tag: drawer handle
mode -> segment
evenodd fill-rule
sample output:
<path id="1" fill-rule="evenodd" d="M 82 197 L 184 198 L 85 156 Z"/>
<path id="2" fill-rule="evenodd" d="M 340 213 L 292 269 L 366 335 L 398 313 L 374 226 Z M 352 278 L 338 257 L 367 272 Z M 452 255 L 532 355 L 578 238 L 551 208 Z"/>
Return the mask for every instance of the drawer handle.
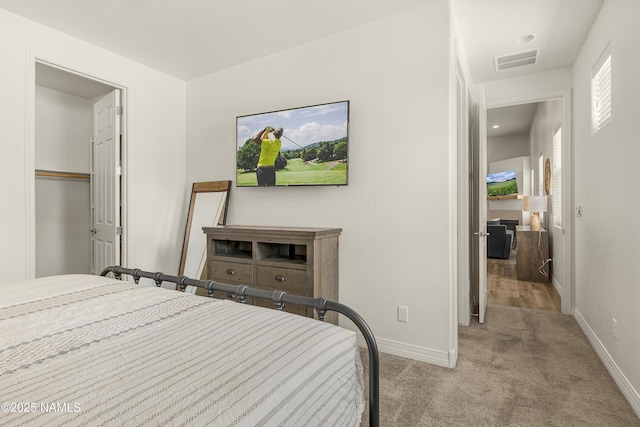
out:
<path id="1" fill-rule="evenodd" d="M 230 275 L 234 275 L 237 273 L 232 269 L 230 268 L 226 270 L 226 274 Z"/>
<path id="2" fill-rule="evenodd" d="M 277 275 L 276 277 L 275 275 L 275 280 L 279 282 L 285 282 L 286 280 L 285 276 L 281 275 Z"/>

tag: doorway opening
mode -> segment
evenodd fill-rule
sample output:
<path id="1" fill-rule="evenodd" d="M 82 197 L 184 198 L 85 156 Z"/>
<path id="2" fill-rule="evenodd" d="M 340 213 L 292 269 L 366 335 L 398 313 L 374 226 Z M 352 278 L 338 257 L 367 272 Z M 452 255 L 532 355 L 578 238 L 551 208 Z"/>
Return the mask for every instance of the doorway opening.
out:
<path id="1" fill-rule="evenodd" d="M 125 149 L 124 117 L 122 105 L 126 99 L 126 88 L 34 58 L 32 96 L 27 98 L 32 132 L 27 139 L 28 198 L 29 202 L 28 214 L 30 218 L 27 243 L 31 256 L 27 256 L 27 277 L 38 277 L 72 273 L 99 274 L 103 267 L 97 260 L 96 232 L 99 206 L 108 205 L 113 209 L 114 229 L 118 234 L 117 238 L 107 250 L 111 256 L 103 257 L 114 264 L 121 264 L 126 254 L 126 241 L 123 234 L 126 213 Z M 104 175 L 95 164 L 96 158 L 94 145 L 97 122 L 94 106 L 110 94 L 118 99 L 118 109 L 113 111 L 118 130 L 114 140 L 117 150 L 113 150 L 115 168 L 110 172 L 116 177 L 105 183 Z M 99 183 L 110 191 L 96 192 Z M 104 255 L 102 247 L 99 254 Z"/>
<path id="2" fill-rule="evenodd" d="M 507 228 L 514 228 L 512 250 L 501 259 L 487 258 L 489 302 L 526 308 L 570 314 L 573 303 L 573 268 L 572 219 L 567 208 L 571 202 L 570 180 L 571 158 L 571 138 L 565 134 L 561 145 L 554 144 L 558 128 L 570 129 L 570 96 L 564 91 L 552 96 L 524 98 L 516 102 L 498 102 L 487 106 L 487 165 L 489 174 L 499 172 L 503 169 L 515 169 L 518 180 L 518 196 L 514 199 L 490 200 L 487 209 L 487 221 L 500 224 L 504 222 Z M 531 231 L 530 226 L 531 213 L 523 209 L 523 199 L 530 196 L 542 196 L 545 202 L 542 217 L 542 231 Z M 556 181 L 563 183 L 562 187 L 552 188 L 551 183 L 554 179 L 552 171 L 562 158 L 562 168 L 557 169 Z M 519 120 L 524 121 L 519 126 L 501 133 L 493 126 L 511 126 Z M 508 226 L 514 222 L 516 227 Z"/>

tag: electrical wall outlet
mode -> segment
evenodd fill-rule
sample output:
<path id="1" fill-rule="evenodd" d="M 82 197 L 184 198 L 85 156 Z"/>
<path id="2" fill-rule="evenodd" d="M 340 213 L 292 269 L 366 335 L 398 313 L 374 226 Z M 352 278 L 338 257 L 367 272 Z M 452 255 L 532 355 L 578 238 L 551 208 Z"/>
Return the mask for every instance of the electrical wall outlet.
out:
<path id="1" fill-rule="evenodd" d="M 408 322 L 408 307 L 406 306 L 398 306 L 398 321 L 404 322 Z"/>
<path id="2" fill-rule="evenodd" d="M 613 336 L 616 340 L 618 337 L 618 322 L 615 318 L 613 319 L 612 320 L 612 330 Z"/>

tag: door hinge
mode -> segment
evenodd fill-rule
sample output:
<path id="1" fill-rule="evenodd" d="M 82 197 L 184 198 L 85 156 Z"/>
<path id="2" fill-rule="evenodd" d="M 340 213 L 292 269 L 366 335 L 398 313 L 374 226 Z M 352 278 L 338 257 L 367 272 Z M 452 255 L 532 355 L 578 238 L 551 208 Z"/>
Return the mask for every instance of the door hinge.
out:
<path id="1" fill-rule="evenodd" d="M 122 115 L 123 113 L 123 107 L 121 106 L 117 106 L 116 109 L 116 115 Z"/>
<path id="2" fill-rule="evenodd" d="M 122 168 L 121 166 L 117 166 L 116 169 L 116 175 L 121 176 L 122 174 Z"/>
<path id="3" fill-rule="evenodd" d="M 123 231 L 123 230 L 122 226 L 117 226 L 116 229 L 116 234 L 118 235 L 122 235 Z"/>

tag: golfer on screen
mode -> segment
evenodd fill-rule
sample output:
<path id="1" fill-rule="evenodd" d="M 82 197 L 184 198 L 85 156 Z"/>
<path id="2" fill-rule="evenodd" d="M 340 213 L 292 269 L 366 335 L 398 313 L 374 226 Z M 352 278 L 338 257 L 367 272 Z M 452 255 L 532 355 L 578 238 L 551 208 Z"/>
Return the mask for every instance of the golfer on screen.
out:
<path id="1" fill-rule="evenodd" d="M 256 172 L 258 186 L 275 186 L 276 182 L 276 176 L 275 161 L 281 148 L 281 142 L 280 138 L 283 132 L 282 128 L 275 129 L 271 126 L 267 126 L 257 132 L 252 139 L 254 143 L 260 145 L 261 149 Z M 273 133 L 273 140 L 268 134 Z"/>

